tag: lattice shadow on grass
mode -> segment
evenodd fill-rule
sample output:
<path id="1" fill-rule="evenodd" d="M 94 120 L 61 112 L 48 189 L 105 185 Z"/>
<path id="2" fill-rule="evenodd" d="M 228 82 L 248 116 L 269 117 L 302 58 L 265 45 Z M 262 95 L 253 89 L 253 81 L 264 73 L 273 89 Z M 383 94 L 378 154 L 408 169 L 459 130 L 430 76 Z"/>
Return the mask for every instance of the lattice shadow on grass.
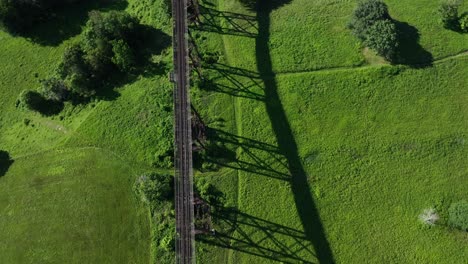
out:
<path id="1" fill-rule="evenodd" d="M 199 87 L 204 90 L 223 93 L 238 97 L 256 100 L 260 101 L 264 101 L 264 94 L 258 92 L 261 85 L 261 80 L 260 75 L 256 72 L 250 71 L 245 69 L 237 68 L 224 64 L 218 63 L 207 65 L 205 68 L 211 73 L 209 78 L 202 80 Z"/>
<path id="2" fill-rule="evenodd" d="M 220 167 L 225 167 L 247 172 L 253 174 L 286 181 L 289 181 L 291 176 L 287 173 L 287 161 L 280 152 L 277 146 L 244 137 L 238 136 L 218 129 L 208 128 L 207 133 L 210 140 L 217 143 L 205 146 L 208 155 L 203 160 L 215 164 Z M 233 149 L 240 150 L 241 155 L 236 154 Z"/>
<path id="3" fill-rule="evenodd" d="M 198 236 L 197 240 L 207 244 L 213 245 L 218 247 L 230 249 L 247 254 L 284 263 L 316 263 L 316 256 L 312 249 L 313 247 L 304 232 L 241 212 L 233 208 L 218 208 L 213 212 L 213 216 L 217 229 L 214 236 L 202 235 Z"/>
<path id="4" fill-rule="evenodd" d="M 221 11 L 204 6 L 200 6 L 201 19 L 201 23 L 197 27 L 197 29 L 202 31 L 213 32 L 221 34 L 238 36 L 249 37 L 254 38 L 258 29 L 256 23 L 256 17 L 248 15 L 243 14 L 224 11 Z"/>

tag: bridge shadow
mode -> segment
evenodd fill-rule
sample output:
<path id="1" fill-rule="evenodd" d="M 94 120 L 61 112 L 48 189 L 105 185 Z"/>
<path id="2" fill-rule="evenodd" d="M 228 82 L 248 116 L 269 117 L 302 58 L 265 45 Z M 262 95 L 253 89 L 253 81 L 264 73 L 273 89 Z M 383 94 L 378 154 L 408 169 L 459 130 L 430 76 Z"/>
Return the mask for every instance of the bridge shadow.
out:
<path id="1" fill-rule="evenodd" d="M 220 167 L 230 168 L 250 173 L 280 180 L 289 181 L 291 176 L 283 172 L 287 165 L 287 163 L 277 146 L 269 144 L 263 142 L 232 134 L 219 129 L 208 128 L 207 134 L 210 141 L 218 144 L 207 144 L 203 147 L 207 150 L 207 154 L 201 162 L 209 162 Z M 235 153 L 233 149 L 240 150 L 240 154 Z"/>
<path id="2" fill-rule="evenodd" d="M 202 31 L 213 32 L 221 34 L 239 36 L 254 38 L 256 37 L 257 28 L 256 17 L 248 15 L 230 12 L 216 10 L 206 6 L 200 5 L 201 21 L 200 25 L 196 28 Z"/>
<path id="3" fill-rule="evenodd" d="M 294 198 L 297 211 L 304 230 L 304 235 L 307 240 L 311 242 L 315 250 L 316 256 L 320 263 L 334 263 L 334 258 L 321 221 L 317 207 L 311 193 L 307 174 L 301 162 L 296 141 L 287 117 L 278 92 L 278 87 L 273 69 L 269 45 L 270 33 L 270 15 L 272 11 L 286 4 L 290 3 L 290 0 L 275 0 L 271 1 L 263 0 L 258 0 L 257 5 L 258 35 L 256 39 L 256 57 L 258 70 L 262 78 L 265 95 L 265 104 L 268 115 L 275 134 L 278 147 L 280 151 L 287 161 L 287 165 L 290 176 L 290 183 Z"/>
<path id="4" fill-rule="evenodd" d="M 213 234 L 198 234 L 197 240 L 213 246 L 229 249 L 284 263 L 314 263 L 310 260 L 316 259 L 316 255 L 311 246 L 309 241 L 302 231 L 270 221 L 242 212 L 235 208 L 231 207 L 224 207 L 225 195 L 215 187 L 211 185 L 205 195 L 204 199 L 209 203 L 213 210 L 211 214 L 216 232 Z"/>
<path id="5" fill-rule="evenodd" d="M 204 66 L 209 71 L 208 75 L 212 77 L 202 80 L 200 87 L 202 90 L 224 93 L 233 96 L 256 100 L 260 101 L 264 101 L 264 94 L 255 92 L 254 89 L 261 86 L 261 79 L 258 73 L 239 68 L 237 68 L 224 64 L 217 63 Z"/>
<path id="6" fill-rule="evenodd" d="M 316 258 L 315 253 L 310 248 L 309 241 L 302 231 L 301 231 L 266 220 L 241 212 L 233 208 L 217 209 L 213 215 L 216 220 L 216 225 L 220 227 L 216 231 L 215 236 L 202 235 L 197 237 L 198 240 L 208 244 L 223 248 L 229 249 L 264 258 L 285 263 L 315 263 L 310 260 Z M 302 256 L 308 256 L 307 258 Z"/>
<path id="7" fill-rule="evenodd" d="M 256 11 L 257 31 L 255 37 L 256 61 L 258 72 L 253 72 L 221 64 L 214 64 L 208 67 L 210 71 L 214 72 L 215 77 L 209 80 L 201 89 L 229 94 L 238 97 L 256 100 L 264 102 L 277 144 L 273 145 L 220 131 L 215 131 L 214 138 L 234 146 L 241 150 L 241 154 L 236 156 L 236 160 L 221 165 L 263 176 L 289 181 L 293 193 L 295 204 L 303 230 L 297 230 L 233 210 L 224 211 L 216 216 L 226 225 L 231 227 L 230 231 L 221 232 L 213 238 L 199 238 L 207 243 L 286 263 L 309 263 L 316 259 L 321 263 L 334 263 L 334 258 L 328 241 L 314 200 L 311 193 L 307 175 L 300 158 L 297 144 L 279 95 L 275 74 L 273 70 L 269 44 L 270 34 L 270 15 L 272 11 L 290 2 L 290 0 L 241 0 L 251 9 Z M 253 92 L 258 90 L 263 87 L 263 93 Z M 298 256 L 308 256 L 305 260 Z M 226 34 L 223 30 L 219 30 L 221 34 Z M 284 244 L 293 241 L 295 244 Z M 247 33 L 246 37 L 254 36 Z M 265 159 L 266 154 L 270 156 Z M 213 23 L 217 22 L 215 18 Z"/>

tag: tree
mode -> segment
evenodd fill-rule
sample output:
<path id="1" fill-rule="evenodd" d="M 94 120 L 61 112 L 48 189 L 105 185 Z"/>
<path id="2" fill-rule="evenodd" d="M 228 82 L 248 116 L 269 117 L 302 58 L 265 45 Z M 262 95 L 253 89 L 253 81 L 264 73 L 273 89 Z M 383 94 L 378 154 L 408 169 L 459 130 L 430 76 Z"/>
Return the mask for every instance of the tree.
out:
<path id="1" fill-rule="evenodd" d="M 391 18 L 388 11 L 388 6 L 383 2 L 379 0 L 367 0 L 360 2 L 355 10 L 349 23 L 348 24 L 348 28 L 352 30 L 353 34 L 357 37 L 363 42 L 366 38 L 370 27 L 378 21 L 383 20 L 390 20 Z"/>
<path id="2" fill-rule="evenodd" d="M 89 66 L 84 57 L 85 55 L 83 51 L 79 45 L 75 44 L 66 48 L 62 58 L 62 62 L 60 64 L 58 68 L 58 73 L 62 80 L 65 86 L 69 88 L 73 92 L 86 97 L 94 94 L 93 87 L 93 78 L 92 73 Z"/>
<path id="3" fill-rule="evenodd" d="M 86 58 L 94 73 L 102 79 L 106 76 L 116 67 L 122 71 L 126 71 L 135 65 L 136 59 L 135 53 L 139 48 L 139 44 L 143 34 L 138 20 L 124 12 L 112 11 L 107 13 L 103 13 L 96 11 L 91 11 L 89 15 L 90 18 L 86 25 L 83 35 L 82 46 Z"/>
<path id="4" fill-rule="evenodd" d="M 113 64 L 114 64 L 118 67 L 120 71 L 124 72 L 129 71 L 134 67 L 136 63 L 134 54 L 132 50 L 126 42 L 122 40 L 115 40 L 111 42 L 112 48 L 113 56 L 111 60 Z"/>
<path id="5" fill-rule="evenodd" d="M 468 202 L 466 201 L 462 201 L 460 202 L 454 203 L 450 206 L 449 211 L 449 224 L 454 227 L 460 229 L 464 231 L 468 231 Z"/>
<path id="6" fill-rule="evenodd" d="M 368 30 L 364 44 L 368 47 L 376 51 L 380 55 L 390 61 L 395 58 L 396 51 L 399 45 L 398 40 L 398 36 L 395 24 L 389 20 L 380 20 L 373 24 Z"/>
<path id="7" fill-rule="evenodd" d="M 458 9 L 461 4 L 460 0 L 446 0 L 446 1 L 442 3 L 438 10 L 441 17 L 441 21 L 445 28 L 449 29 L 456 30 L 459 28 L 458 14 Z"/>

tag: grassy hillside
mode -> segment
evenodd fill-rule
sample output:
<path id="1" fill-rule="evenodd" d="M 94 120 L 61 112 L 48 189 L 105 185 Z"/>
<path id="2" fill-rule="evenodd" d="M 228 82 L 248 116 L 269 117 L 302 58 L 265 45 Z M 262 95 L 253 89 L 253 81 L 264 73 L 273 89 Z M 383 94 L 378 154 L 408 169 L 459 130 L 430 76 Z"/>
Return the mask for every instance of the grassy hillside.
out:
<path id="1" fill-rule="evenodd" d="M 57 11 L 57 16 L 48 22 L 37 26 L 26 37 L 14 36 L 0 31 L 0 59 L 3 63 L 0 72 L 0 150 L 8 151 L 14 161 L 5 174 L 0 176 L 0 263 L 153 263 L 150 247 L 152 235 L 148 210 L 138 203 L 131 189 L 136 176 L 143 172 L 160 169 L 153 166 L 159 156 L 171 151 L 172 137 L 172 115 L 171 86 L 166 76 L 171 64 L 169 19 L 162 7 L 162 1 L 98 1 L 77 7 Z M 17 107 L 15 103 L 22 90 L 39 88 L 39 80 L 51 75 L 59 61 L 66 46 L 79 40 L 79 35 L 87 19 L 87 12 L 97 9 L 102 11 L 113 10 L 125 10 L 139 18 L 142 22 L 164 32 L 156 32 L 158 37 L 153 44 L 160 49 L 154 52 L 144 70 L 115 81 L 107 92 L 85 104 L 74 105 L 68 102 L 58 115 L 46 116 Z"/>
<path id="2" fill-rule="evenodd" d="M 235 157 L 224 161 L 226 167 L 237 168 L 238 174 L 236 183 L 221 170 L 211 181 L 229 197 L 237 197 L 237 211 L 226 211 L 216 215 L 219 234 L 214 238 L 200 237 L 199 256 L 207 264 L 214 256 L 226 263 L 332 263 L 462 263 L 466 253 L 467 234 L 446 227 L 447 209 L 451 202 L 466 199 L 467 149 L 465 142 L 468 133 L 466 104 L 468 97 L 466 89 L 468 61 L 466 55 L 468 36 L 444 29 L 438 22 L 436 12 L 438 4 L 432 1 L 387 1 L 391 14 L 408 35 L 400 50 L 406 57 L 405 65 L 376 65 L 368 63 L 363 50 L 345 27 L 356 1 L 264 1 L 257 13 L 246 9 L 237 1 L 224 0 L 205 4 L 204 22 L 198 27 L 200 49 L 221 53 L 219 63 L 209 63 L 204 76 L 212 81 L 203 86 L 202 97 L 210 101 L 231 95 L 233 111 L 229 106 L 217 109 L 208 105 L 199 105 L 210 116 L 226 116 L 226 111 L 234 114 L 236 129 L 213 124 L 216 133 L 212 137 L 235 151 Z M 417 218 L 423 210 L 434 206 L 443 218 L 435 228 L 424 227 Z M 420 67 L 430 57 L 434 63 Z M 232 182 L 237 188 L 222 188 Z"/>

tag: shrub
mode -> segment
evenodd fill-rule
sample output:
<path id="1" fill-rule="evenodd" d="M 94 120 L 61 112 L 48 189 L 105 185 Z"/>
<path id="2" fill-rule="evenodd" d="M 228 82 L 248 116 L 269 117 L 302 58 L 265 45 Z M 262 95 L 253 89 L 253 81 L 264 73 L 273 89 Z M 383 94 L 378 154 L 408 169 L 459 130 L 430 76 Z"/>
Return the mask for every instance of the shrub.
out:
<path id="1" fill-rule="evenodd" d="M 391 19 L 389 14 L 387 5 L 383 2 L 379 0 L 368 0 L 366 1 L 361 1 L 358 5 L 353 14 L 351 20 L 348 24 L 348 28 L 350 28 L 355 36 L 359 38 L 362 42 L 365 40 L 369 30 L 371 26 L 377 22 L 377 21 Z"/>
<path id="2" fill-rule="evenodd" d="M 373 24 L 368 30 L 364 44 L 368 47 L 376 51 L 378 54 L 391 61 L 395 56 L 396 51 L 399 45 L 397 32 L 395 24 L 389 20 L 380 20 Z"/>
<path id="3" fill-rule="evenodd" d="M 224 194 L 220 191 L 213 185 L 207 181 L 206 180 L 205 178 L 199 178 L 195 183 L 195 191 L 207 202 L 212 206 L 217 207 L 221 207 L 223 206 L 225 202 L 225 198 Z"/>
<path id="4" fill-rule="evenodd" d="M 435 224 L 440 218 L 435 209 L 433 208 L 428 208 L 430 209 L 425 209 L 421 215 L 420 214 L 419 218 L 424 224 L 431 226 L 434 226 Z"/>
<path id="5" fill-rule="evenodd" d="M 465 33 L 468 33 L 468 12 L 463 13 L 460 17 L 459 22 L 461 31 Z"/>
<path id="6" fill-rule="evenodd" d="M 65 101 L 68 97 L 69 92 L 63 81 L 61 79 L 54 77 L 51 78 L 42 80 L 41 81 L 42 85 L 40 89 L 40 94 L 41 92 L 42 96 L 48 100 L 57 101 Z"/>
<path id="7" fill-rule="evenodd" d="M 170 199 L 172 195 L 172 176 L 163 174 L 153 173 L 149 173 L 138 177 L 134 185 L 135 192 L 140 199 L 144 202 L 148 204 L 152 207 L 154 204 Z"/>
<path id="8" fill-rule="evenodd" d="M 452 29 L 458 29 L 459 25 L 458 16 L 458 9 L 461 3 L 459 0 L 448 0 L 444 2 L 443 2 L 439 8 L 439 12 L 441 19 L 441 21 L 445 28 Z"/>
<path id="9" fill-rule="evenodd" d="M 462 201 L 460 202 L 454 203 L 450 206 L 449 211 L 449 218 L 448 223 L 452 226 L 456 228 L 460 229 L 464 231 L 468 231 L 468 202 L 466 201 Z"/>

